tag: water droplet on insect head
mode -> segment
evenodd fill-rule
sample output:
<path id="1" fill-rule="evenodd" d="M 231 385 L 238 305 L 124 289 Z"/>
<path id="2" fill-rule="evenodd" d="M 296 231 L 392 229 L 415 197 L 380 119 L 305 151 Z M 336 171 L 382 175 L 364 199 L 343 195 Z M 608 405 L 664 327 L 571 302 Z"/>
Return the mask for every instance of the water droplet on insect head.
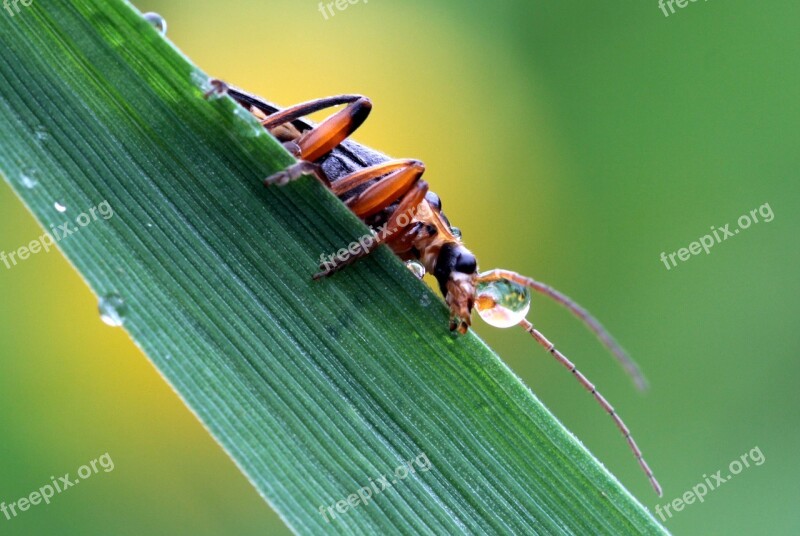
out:
<path id="1" fill-rule="evenodd" d="M 494 327 L 505 328 L 516 325 L 525 318 L 530 308 L 531 300 L 530 290 L 524 286 L 505 279 L 480 283 L 476 287 L 476 309 L 483 320 Z"/>
<path id="2" fill-rule="evenodd" d="M 54 208 L 60 213 L 62 213 L 66 212 L 67 208 L 62 202 L 56 201 L 54 204 Z"/>
<path id="3" fill-rule="evenodd" d="M 165 36 L 167 32 L 167 23 L 165 19 L 160 15 L 156 13 L 152 12 L 148 12 L 143 15 L 144 19 L 148 21 L 160 34 L 160 35 Z"/>
<path id="4" fill-rule="evenodd" d="M 122 297 L 116 294 L 110 294 L 103 297 L 99 300 L 98 309 L 102 321 L 109 326 L 114 327 L 119 327 L 123 325 L 125 321 L 125 317 L 127 313 L 127 307 Z"/>
<path id="5" fill-rule="evenodd" d="M 38 177 L 37 179 L 38 171 L 31 168 L 25 170 L 20 174 L 19 181 L 22 186 L 27 189 L 32 189 L 38 185 Z"/>

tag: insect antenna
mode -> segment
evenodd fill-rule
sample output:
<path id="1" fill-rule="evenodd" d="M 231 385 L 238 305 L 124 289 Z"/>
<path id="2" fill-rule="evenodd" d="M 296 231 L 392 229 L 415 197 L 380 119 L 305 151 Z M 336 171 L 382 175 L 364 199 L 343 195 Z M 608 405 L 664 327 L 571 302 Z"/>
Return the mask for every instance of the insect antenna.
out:
<path id="1" fill-rule="evenodd" d="M 594 397 L 603 408 L 612 418 L 622 433 L 642 469 L 660 498 L 662 494 L 662 489 L 648 465 L 644 459 L 641 451 L 633 438 L 629 429 L 610 403 L 599 393 L 595 387 L 575 366 L 566 356 L 562 353 L 540 332 L 526 318 L 518 324 L 524 329 L 543 347 L 568 369 L 575 377 Z"/>
<path id="2" fill-rule="evenodd" d="M 578 318 L 597 336 L 600 341 L 612 354 L 630 377 L 640 391 L 648 390 L 648 382 L 636 363 L 594 316 L 572 299 L 546 284 L 507 270 L 493 270 L 480 276 L 480 280 L 485 281 L 502 278 L 513 281 L 549 297 L 566 308 Z"/>

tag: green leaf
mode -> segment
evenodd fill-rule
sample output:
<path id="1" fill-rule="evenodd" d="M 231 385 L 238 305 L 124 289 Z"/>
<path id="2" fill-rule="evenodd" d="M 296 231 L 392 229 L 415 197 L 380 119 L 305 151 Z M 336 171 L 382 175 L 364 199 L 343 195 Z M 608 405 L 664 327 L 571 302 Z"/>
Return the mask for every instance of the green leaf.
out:
<path id="1" fill-rule="evenodd" d="M 71 2 L 35 3 L 14 16 L 0 16 L 0 121 L 0 171 L 46 230 L 70 221 L 77 231 L 57 244 L 99 297 L 125 300 L 105 308 L 122 316 L 124 328 L 260 492 L 296 533 L 429 533 L 652 534 L 665 532 L 640 504 L 574 439 L 477 337 L 450 334 L 444 304 L 385 249 L 328 280 L 311 282 L 321 254 L 333 252 L 366 232 L 365 226 L 315 180 L 305 178 L 284 188 L 264 190 L 260 180 L 293 161 L 278 144 L 226 98 L 208 101 L 201 96 L 205 76 L 155 31 L 136 11 L 122 1 L 78 0 Z M 417 460 L 416 470 L 363 503 L 338 512 L 348 497 L 411 460 Z M 114 217 L 96 217 L 78 229 L 79 215 L 110 205 Z M 332 505 L 326 520 L 318 509 Z"/>

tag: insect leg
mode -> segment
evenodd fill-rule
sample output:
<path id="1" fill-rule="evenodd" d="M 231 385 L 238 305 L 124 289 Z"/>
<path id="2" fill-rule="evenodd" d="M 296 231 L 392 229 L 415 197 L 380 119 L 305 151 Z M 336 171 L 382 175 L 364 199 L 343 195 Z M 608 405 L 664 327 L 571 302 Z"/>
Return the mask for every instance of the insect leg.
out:
<path id="1" fill-rule="evenodd" d="M 205 94 L 207 98 L 213 93 L 228 94 L 244 107 L 255 113 L 264 127 L 271 131 L 284 127 L 305 116 L 331 107 L 347 104 L 346 108 L 310 130 L 305 130 L 310 126 L 304 123 L 296 126 L 303 131 L 304 136 L 318 130 L 322 130 L 305 143 L 310 150 L 316 146 L 313 142 L 319 137 L 324 139 L 330 146 L 326 151 L 324 146 L 315 151 L 316 155 L 308 150 L 297 156 L 312 162 L 325 155 L 359 127 L 369 114 L 372 106 L 369 99 L 360 95 L 341 95 L 316 99 L 280 110 L 275 106 L 235 88 L 220 80 L 211 80 L 211 90 Z M 342 137 L 337 141 L 333 140 Z"/>
<path id="2" fill-rule="evenodd" d="M 300 149 L 300 158 L 313 162 L 324 156 L 336 147 L 356 130 L 365 120 L 372 107 L 370 100 L 363 97 L 351 103 L 347 107 L 328 118 L 311 130 L 305 133 L 297 142 Z"/>
<path id="3" fill-rule="evenodd" d="M 308 175 L 313 175 L 322 181 L 324 185 L 330 188 L 330 184 L 328 180 L 321 171 L 318 165 L 304 160 L 299 160 L 287 168 L 272 175 L 264 180 L 264 185 L 269 186 L 273 185 L 282 186 L 303 176 Z"/>
<path id="4" fill-rule="evenodd" d="M 422 162 L 412 160 L 401 163 L 402 167 L 371 185 L 361 193 L 347 201 L 347 206 L 360 218 L 364 219 L 381 211 L 405 195 L 417 183 L 424 172 L 425 168 Z M 380 175 L 384 173 L 379 164 L 376 171 Z M 349 177 L 344 177 L 341 181 L 346 181 Z M 366 170 L 352 174 L 357 175 Z M 364 180 L 363 176 L 355 178 Z M 371 173 L 364 173 L 368 177 Z M 353 179 L 354 183 L 359 181 Z M 397 209 L 394 214 L 399 213 Z"/>
<path id="5" fill-rule="evenodd" d="M 340 196 L 369 181 L 410 167 L 417 167 L 421 169 L 420 176 L 424 170 L 424 166 L 421 162 L 410 159 L 392 160 L 380 163 L 376 165 L 361 169 L 343 177 L 334 182 L 331 189 L 335 195 Z"/>
<path id="6" fill-rule="evenodd" d="M 410 214 L 424 199 L 429 187 L 427 182 L 417 176 L 415 181 L 407 188 L 397 207 L 381 231 L 375 236 L 370 236 L 369 240 L 359 241 L 355 248 L 355 252 L 349 251 L 343 260 L 335 256 L 331 262 L 320 266 L 321 271 L 312 277 L 316 279 L 329 276 L 372 252 L 380 245 L 401 238 L 411 222 Z M 394 202 L 398 198 L 396 197 L 386 202 L 384 208 Z M 401 225 L 403 217 L 409 221 Z"/>
<path id="7" fill-rule="evenodd" d="M 357 95 L 345 95 L 336 97 L 330 97 L 296 105 L 271 115 L 262 121 L 265 128 L 272 129 L 314 112 L 341 104 L 347 104 L 346 107 L 325 120 L 317 126 L 303 134 L 297 142 L 299 149 L 299 158 L 312 162 L 316 161 L 336 147 L 356 130 L 366 119 L 372 108 L 371 102 L 368 98 Z"/>
<path id="8" fill-rule="evenodd" d="M 292 107 L 267 117 L 263 123 L 267 128 L 275 129 L 286 123 L 310 113 L 339 104 L 348 103 L 347 107 L 328 118 L 312 129 L 305 132 L 294 143 L 296 156 L 307 164 L 300 164 L 308 168 L 308 163 L 314 162 L 324 156 L 336 147 L 356 130 L 368 116 L 371 109 L 371 102 L 365 97 L 353 95 L 346 95 L 313 101 Z M 278 184 L 283 184 L 308 172 L 290 169 L 265 179 L 265 185 Z"/>
<path id="9" fill-rule="evenodd" d="M 301 103 L 267 115 L 267 117 L 261 121 L 265 128 L 270 129 L 295 120 L 324 109 L 345 104 L 350 104 L 366 97 L 359 95 L 338 95 L 340 96 L 327 97 Z"/>

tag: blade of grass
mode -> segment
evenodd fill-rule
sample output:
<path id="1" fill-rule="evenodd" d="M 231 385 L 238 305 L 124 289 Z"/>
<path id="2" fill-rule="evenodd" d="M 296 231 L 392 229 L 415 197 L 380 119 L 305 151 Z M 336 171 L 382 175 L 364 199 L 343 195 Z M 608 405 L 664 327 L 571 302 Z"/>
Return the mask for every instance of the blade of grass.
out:
<path id="1" fill-rule="evenodd" d="M 281 189 L 263 190 L 260 179 L 292 162 L 284 150 L 225 98 L 210 102 L 201 98 L 204 76 L 123 1 L 78 0 L 68 3 L 36 3 L 12 17 L 0 17 L 0 119 L 0 171 L 46 230 L 107 201 L 115 216 L 87 225 L 58 244 L 98 297 L 122 297 L 113 309 L 124 318 L 124 328 L 265 498 L 296 533 L 419 533 L 662 534 L 665 529 L 569 434 L 485 345 L 473 335 L 458 337 L 447 332 L 447 313 L 441 302 L 386 249 L 327 281 L 311 282 L 320 254 L 337 250 L 367 230 L 320 184 L 306 178 Z M 385 490 L 342 514 L 335 504 L 422 454 L 431 464 Z M 324 517 L 319 507 L 334 506 Z"/>

